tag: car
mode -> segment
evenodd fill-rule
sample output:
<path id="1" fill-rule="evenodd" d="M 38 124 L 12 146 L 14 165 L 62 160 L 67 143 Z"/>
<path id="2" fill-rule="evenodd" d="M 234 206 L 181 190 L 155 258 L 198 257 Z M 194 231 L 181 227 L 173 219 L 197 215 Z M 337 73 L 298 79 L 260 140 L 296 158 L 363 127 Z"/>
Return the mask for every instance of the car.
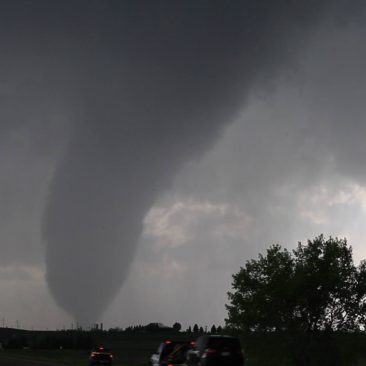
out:
<path id="1" fill-rule="evenodd" d="M 151 356 L 150 361 L 150 366 L 172 366 L 185 365 L 186 354 L 188 350 L 192 348 L 191 342 L 187 341 L 180 341 L 166 340 L 160 344 L 156 352 Z"/>
<path id="2" fill-rule="evenodd" d="M 240 340 L 236 337 L 224 335 L 205 335 L 200 337 L 196 340 L 194 348 L 188 351 L 186 357 L 186 364 L 189 366 L 244 366 L 244 356 L 241 347 Z"/>
<path id="3" fill-rule="evenodd" d="M 89 357 L 89 365 L 92 366 L 102 365 L 105 366 L 112 366 L 113 358 L 113 354 L 107 349 L 102 346 L 97 346 L 99 347 L 94 347 L 91 351 Z"/>

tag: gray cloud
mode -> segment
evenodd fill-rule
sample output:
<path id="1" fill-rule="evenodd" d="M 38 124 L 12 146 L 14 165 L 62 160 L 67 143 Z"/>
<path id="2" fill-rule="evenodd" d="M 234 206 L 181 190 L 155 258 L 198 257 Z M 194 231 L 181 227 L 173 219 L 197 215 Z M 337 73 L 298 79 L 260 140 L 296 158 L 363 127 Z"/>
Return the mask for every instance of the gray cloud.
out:
<path id="1" fill-rule="evenodd" d="M 251 96 L 240 117 L 230 126 L 217 144 L 201 158 L 189 163 L 177 174 L 172 187 L 157 203 L 148 216 L 143 240 L 131 275 L 107 318 L 119 318 L 125 326 L 124 316 L 133 319 L 147 319 L 146 313 L 153 318 L 172 324 L 177 316 L 187 326 L 197 322 L 203 325 L 222 322 L 226 315 L 224 304 L 228 302 L 225 293 L 230 289 L 231 275 L 239 270 L 246 260 L 255 257 L 275 242 L 293 249 L 299 240 L 304 241 L 321 233 L 347 238 L 353 247 L 356 262 L 366 257 L 364 223 L 366 219 L 365 158 L 364 143 L 365 109 L 363 99 L 366 84 L 364 76 L 365 54 L 364 38 L 366 30 L 364 25 L 356 24 L 347 28 L 325 27 L 299 53 L 296 71 L 286 75 L 271 92 L 258 92 Z M 223 205 L 242 212 L 244 230 L 238 230 L 234 215 L 222 215 L 218 221 L 210 211 L 200 216 L 191 207 L 219 207 Z M 239 237 L 220 237 L 216 231 L 224 226 Z M 127 294 L 132 297 L 124 307 L 123 300 Z M 129 311 L 132 301 L 136 312 Z M 155 222 L 151 214 L 155 213 Z"/>

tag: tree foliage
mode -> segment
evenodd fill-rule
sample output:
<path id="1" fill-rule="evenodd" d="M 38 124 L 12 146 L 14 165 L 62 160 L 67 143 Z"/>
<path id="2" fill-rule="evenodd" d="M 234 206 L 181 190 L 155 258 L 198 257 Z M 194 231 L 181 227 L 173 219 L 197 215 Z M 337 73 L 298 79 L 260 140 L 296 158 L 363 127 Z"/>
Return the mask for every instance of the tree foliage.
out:
<path id="1" fill-rule="evenodd" d="M 347 243 L 346 239 L 330 238 L 326 240 L 322 234 L 313 240 L 309 240 L 306 245 L 299 243 L 296 249 L 291 252 L 276 244 L 270 247 L 265 255 L 260 254 L 257 260 L 248 260 L 238 273 L 233 275 L 233 291 L 228 293 L 230 304 L 226 306 L 228 311 L 227 325 L 235 329 L 263 331 L 275 331 L 294 330 L 298 331 L 343 330 L 355 330 L 365 323 L 366 265 L 364 261 L 357 267 L 353 263 L 352 248 Z"/>
<path id="2" fill-rule="evenodd" d="M 182 327 L 180 323 L 179 322 L 175 322 L 173 325 L 173 327 L 172 327 L 175 332 L 179 332 L 180 331 Z"/>

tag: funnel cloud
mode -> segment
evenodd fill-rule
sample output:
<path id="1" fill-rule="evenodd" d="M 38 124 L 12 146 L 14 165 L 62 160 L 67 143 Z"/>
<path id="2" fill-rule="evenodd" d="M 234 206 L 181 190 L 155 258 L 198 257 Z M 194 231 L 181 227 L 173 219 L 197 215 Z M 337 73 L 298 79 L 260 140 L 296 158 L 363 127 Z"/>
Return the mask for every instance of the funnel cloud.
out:
<path id="1" fill-rule="evenodd" d="M 42 132 L 50 115 L 62 114 L 67 137 L 61 152 L 55 154 L 49 141 L 42 139 L 43 153 L 57 155 L 57 163 L 51 182 L 43 217 L 42 232 L 46 245 L 47 282 L 50 290 L 59 305 L 81 324 L 88 325 L 98 320 L 123 284 L 133 260 L 144 217 L 158 197 L 168 189 L 178 171 L 185 163 L 198 157 L 211 148 L 228 124 L 232 122 L 244 106 L 249 94 L 268 88 L 282 75 L 296 65 L 297 51 L 311 38 L 319 26 L 337 21 L 340 14 L 352 15 L 358 12 L 358 2 L 326 0 L 234 1 L 59 1 L 37 1 L 15 1 L 7 6 L 2 4 L 2 21 L 8 32 L 2 32 L 2 43 L 10 56 L 2 61 L 13 77 L 12 83 L 22 92 L 26 119 L 21 111 L 11 110 L 12 120 L 2 125 L 3 134 L 37 120 L 33 133 Z M 44 113 L 44 126 L 38 119 Z M 11 89 L 7 95 L 11 107 Z M 17 49 L 12 46 L 16 39 Z"/>

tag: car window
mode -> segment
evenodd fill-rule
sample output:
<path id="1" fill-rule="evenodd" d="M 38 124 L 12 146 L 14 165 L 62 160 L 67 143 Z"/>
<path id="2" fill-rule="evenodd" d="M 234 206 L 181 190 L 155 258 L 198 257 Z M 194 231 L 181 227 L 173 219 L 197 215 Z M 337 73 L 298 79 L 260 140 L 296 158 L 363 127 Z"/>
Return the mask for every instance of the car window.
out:
<path id="1" fill-rule="evenodd" d="M 162 359 L 167 357 L 173 350 L 175 345 L 174 343 L 170 343 L 168 344 L 164 344 L 164 347 L 162 351 L 161 356 Z"/>
<path id="2" fill-rule="evenodd" d="M 164 345 L 165 344 L 161 343 L 158 348 L 156 353 L 159 354 L 161 353 Z"/>
<path id="3" fill-rule="evenodd" d="M 188 344 L 186 344 L 182 343 L 184 344 L 176 344 L 174 348 L 170 354 L 168 355 L 168 359 L 170 362 L 179 363 L 185 363 L 186 353 L 189 349 L 190 348 Z"/>
<path id="4" fill-rule="evenodd" d="M 205 343 L 206 337 L 199 337 L 197 340 L 195 347 L 198 350 L 203 350 L 205 347 Z"/>

